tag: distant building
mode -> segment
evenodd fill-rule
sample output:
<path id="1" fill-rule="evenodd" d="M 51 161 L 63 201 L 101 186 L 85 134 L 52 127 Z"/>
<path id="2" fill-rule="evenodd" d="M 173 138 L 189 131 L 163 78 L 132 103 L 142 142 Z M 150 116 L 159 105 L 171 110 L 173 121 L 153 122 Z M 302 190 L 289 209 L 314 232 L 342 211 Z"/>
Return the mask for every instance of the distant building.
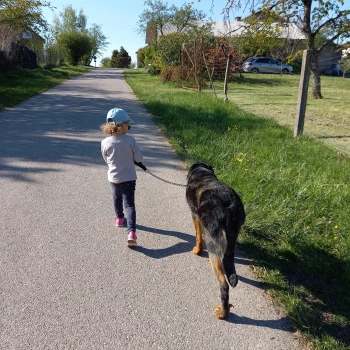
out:
<path id="1" fill-rule="evenodd" d="M 235 21 L 227 22 L 222 21 L 204 22 L 198 22 L 198 25 L 211 23 L 211 32 L 214 36 L 218 37 L 229 36 L 242 36 L 249 26 L 246 22 L 241 20 L 241 17 L 236 17 Z M 297 40 L 302 40 L 306 38 L 296 24 L 292 23 L 287 24 L 281 27 L 280 22 L 276 22 L 271 25 L 275 27 L 279 26 L 279 37 L 284 39 Z M 148 24 L 146 32 L 146 38 L 145 43 L 150 44 L 152 40 L 156 39 L 161 35 L 154 25 Z M 165 25 L 163 29 L 164 35 L 175 32 L 175 27 L 169 25 Z"/>

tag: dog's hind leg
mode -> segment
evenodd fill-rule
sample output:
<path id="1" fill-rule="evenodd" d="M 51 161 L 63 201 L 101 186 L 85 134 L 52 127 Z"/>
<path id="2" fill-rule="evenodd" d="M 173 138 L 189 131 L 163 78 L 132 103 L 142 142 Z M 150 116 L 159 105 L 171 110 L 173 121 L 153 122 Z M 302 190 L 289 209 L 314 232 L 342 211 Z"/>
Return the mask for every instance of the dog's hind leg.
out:
<path id="1" fill-rule="evenodd" d="M 235 250 L 235 243 L 237 242 L 228 242 L 227 248 L 223 258 L 223 262 L 225 273 L 227 277 L 227 279 L 231 286 L 234 287 L 237 285 L 238 281 L 238 276 L 237 276 L 234 262 Z"/>
<path id="2" fill-rule="evenodd" d="M 229 286 L 225 279 L 224 272 L 221 260 L 219 257 L 215 256 L 209 254 L 209 258 L 213 269 L 219 282 L 220 288 L 221 304 L 214 309 L 214 314 L 216 318 L 221 319 L 225 319 L 228 315 L 229 311 L 232 306 L 229 302 Z"/>
<path id="3" fill-rule="evenodd" d="M 196 239 L 196 245 L 191 252 L 197 255 L 201 255 L 203 253 L 204 249 L 203 242 L 202 227 L 198 218 L 193 217 L 194 227 L 195 225 Z"/>

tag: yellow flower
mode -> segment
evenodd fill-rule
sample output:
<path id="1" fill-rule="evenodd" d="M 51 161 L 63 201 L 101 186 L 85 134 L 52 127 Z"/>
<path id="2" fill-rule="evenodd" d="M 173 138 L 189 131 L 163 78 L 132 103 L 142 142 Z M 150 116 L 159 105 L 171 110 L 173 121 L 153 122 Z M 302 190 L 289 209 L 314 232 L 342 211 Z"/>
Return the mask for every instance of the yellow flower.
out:
<path id="1" fill-rule="evenodd" d="M 226 129 L 229 131 L 232 129 L 229 127 Z"/>
<path id="2" fill-rule="evenodd" d="M 240 158 L 237 158 L 237 159 L 238 162 L 242 162 L 244 160 Z"/>
<path id="3" fill-rule="evenodd" d="M 335 225 L 334 228 L 337 229 L 338 229 L 338 225 Z"/>
<path id="4" fill-rule="evenodd" d="M 334 240 L 337 240 L 338 238 L 338 236 L 336 236 L 335 235 Z"/>
<path id="5" fill-rule="evenodd" d="M 310 229 L 310 226 L 306 226 L 307 229 Z"/>

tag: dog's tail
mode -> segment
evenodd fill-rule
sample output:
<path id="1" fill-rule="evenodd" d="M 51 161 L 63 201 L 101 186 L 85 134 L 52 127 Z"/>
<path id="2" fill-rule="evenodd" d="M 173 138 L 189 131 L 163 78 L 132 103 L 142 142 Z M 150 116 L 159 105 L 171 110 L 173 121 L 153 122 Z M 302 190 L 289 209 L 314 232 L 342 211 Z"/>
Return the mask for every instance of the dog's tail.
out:
<path id="1" fill-rule="evenodd" d="M 226 274 L 227 280 L 232 287 L 236 286 L 238 282 L 238 276 L 237 278 L 234 262 L 234 256 L 235 246 L 237 235 L 233 236 L 231 232 L 225 232 L 222 227 L 217 227 L 215 231 L 211 230 L 211 234 L 206 235 L 206 244 L 208 252 L 211 265 L 216 275 L 220 282 L 220 284 L 223 283 L 224 276 Z"/>

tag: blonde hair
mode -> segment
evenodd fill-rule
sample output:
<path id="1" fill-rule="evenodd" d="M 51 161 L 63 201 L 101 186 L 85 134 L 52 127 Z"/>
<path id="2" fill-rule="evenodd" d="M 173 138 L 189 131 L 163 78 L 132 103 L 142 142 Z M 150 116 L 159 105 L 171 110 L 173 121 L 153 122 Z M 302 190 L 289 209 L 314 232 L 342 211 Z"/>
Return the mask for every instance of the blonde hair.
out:
<path id="1" fill-rule="evenodd" d="M 122 128 L 123 124 L 121 123 L 116 125 L 112 124 L 105 123 L 100 126 L 100 129 L 106 134 L 113 136 L 113 135 L 117 135 L 122 134 Z"/>

